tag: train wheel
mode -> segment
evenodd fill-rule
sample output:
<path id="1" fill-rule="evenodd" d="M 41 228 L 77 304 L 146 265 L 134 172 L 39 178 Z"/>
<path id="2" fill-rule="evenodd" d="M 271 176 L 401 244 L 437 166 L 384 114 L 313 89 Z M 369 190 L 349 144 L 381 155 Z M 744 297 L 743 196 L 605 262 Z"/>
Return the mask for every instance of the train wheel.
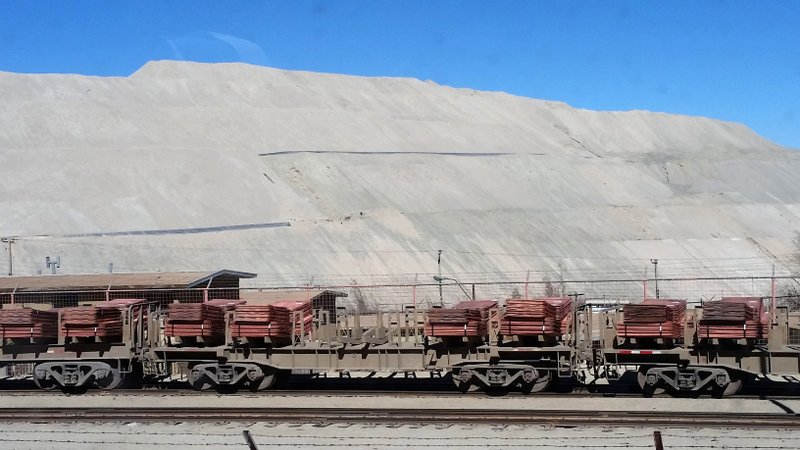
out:
<path id="1" fill-rule="evenodd" d="M 539 371 L 539 377 L 532 383 L 522 383 L 522 393 L 526 395 L 528 394 L 542 392 L 546 390 L 551 386 L 553 379 L 552 375 L 550 371 Z"/>
<path id="2" fill-rule="evenodd" d="M 742 378 L 735 378 L 731 377 L 731 381 L 725 388 L 722 393 L 722 396 L 725 397 L 732 396 L 738 393 L 742 387 L 743 383 Z"/>
<path id="3" fill-rule="evenodd" d="M 33 379 L 34 382 L 37 387 L 42 390 L 50 390 L 54 389 L 58 386 L 55 380 L 51 377 L 41 379 L 34 376 Z"/>
<path id="4" fill-rule="evenodd" d="M 731 381 L 731 383 L 726 387 L 724 391 L 723 396 L 730 396 L 734 395 L 738 393 L 742 386 L 742 380 L 734 380 L 736 381 Z"/>
<path id="5" fill-rule="evenodd" d="M 95 379 L 95 383 L 100 389 L 107 390 L 116 389 L 120 387 L 125 380 L 125 375 L 121 373 L 119 369 L 114 368 L 110 368 L 107 372 L 106 376 L 98 379 L 98 378 Z"/>
<path id="6" fill-rule="evenodd" d="M 640 366 L 637 375 L 637 381 L 638 385 L 644 396 L 648 398 L 657 395 L 665 393 L 665 389 L 657 386 L 649 386 L 646 381 L 647 379 L 646 374 L 650 367 L 644 366 Z"/>
<path id="7" fill-rule="evenodd" d="M 641 387 L 642 391 L 643 397 L 647 398 L 651 398 L 656 392 L 660 388 L 657 388 L 646 383 Z M 660 389 L 662 391 L 663 393 L 663 389 Z"/>
<path id="8" fill-rule="evenodd" d="M 730 380 L 728 384 L 724 387 L 720 387 L 714 383 L 710 390 L 711 396 L 715 398 L 720 398 L 732 396 L 738 393 L 741 389 L 743 385 L 743 379 L 740 372 L 732 371 L 728 371 L 728 375 Z"/>
<path id="9" fill-rule="evenodd" d="M 201 375 L 198 379 L 191 381 L 190 382 L 192 389 L 196 391 L 204 391 L 210 389 L 213 385 L 209 378 L 205 375 Z"/>
<path id="10" fill-rule="evenodd" d="M 272 388 L 276 384 L 278 376 L 276 371 L 272 371 L 268 372 L 265 371 L 265 374 L 262 378 L 252 381 L 249 386 L 251 391 L 255 392 Z"/>
<path id="11" fill-rule="evenodd" d="M 461 370 L 455 370 L 450 372 L 451 379 L 453 383 L 460 392 L 465 393 L 472 392 L 476 392 L 480 390 L 480 386 L 479 386 L 472 382 L 471 378 L 467 380 L 462 379 L 462 374 Z"/>
<path id="12" fill-rule="evenodd" d="M 465 382 L 458 379 L 454 377 L 453 382 L 457 389 L 463 393 L 476 392 L 480 390 L 480 387 L 470 382 Z"/>

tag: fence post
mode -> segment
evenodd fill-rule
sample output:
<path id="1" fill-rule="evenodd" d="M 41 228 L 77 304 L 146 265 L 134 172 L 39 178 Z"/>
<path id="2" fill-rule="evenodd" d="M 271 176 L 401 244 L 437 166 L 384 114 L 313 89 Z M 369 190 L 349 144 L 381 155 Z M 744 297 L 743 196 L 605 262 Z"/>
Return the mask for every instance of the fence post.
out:
<path id="1" fill-rule="evenodd" d="M 654 440 L 655 450 L 662 450 L 664 449 L 662 439 L 661 432 L 659 431 L 654 431 L 653 434 Z"/>

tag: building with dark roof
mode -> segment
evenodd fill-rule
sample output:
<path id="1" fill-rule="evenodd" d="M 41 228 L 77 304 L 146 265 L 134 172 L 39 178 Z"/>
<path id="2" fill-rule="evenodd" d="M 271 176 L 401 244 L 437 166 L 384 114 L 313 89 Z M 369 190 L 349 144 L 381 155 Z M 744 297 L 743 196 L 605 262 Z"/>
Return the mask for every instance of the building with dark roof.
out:
<path id="1" fill-rule="evenodd" d="M 0 301 L 3 305 L 24 303 L 47 304 L 57 307 L 70 306 L 120 298 L 139 298 L 166 303 L 177 301 L 186 302 L 197 302 L 210 299 L 239 298 L 240 280 L 244 278 L 254 278 L 257 274 L 224 269 L 213 272 L 164 272 L 142 273 L 117 273 L 78 275 L 52 275 L 5 277 L 0 277 Z"/>

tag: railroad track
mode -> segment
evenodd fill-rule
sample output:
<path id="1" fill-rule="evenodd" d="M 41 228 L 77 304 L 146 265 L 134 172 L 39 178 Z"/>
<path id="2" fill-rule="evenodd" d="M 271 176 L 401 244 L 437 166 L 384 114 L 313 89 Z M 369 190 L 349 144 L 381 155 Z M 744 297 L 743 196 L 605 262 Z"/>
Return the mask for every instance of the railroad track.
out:
<path id="1" fill-rule="evenodd" d="M 380 396 L 388 398 L 464 398 L 487 397 L 487 393 L 479 392 L 466 393 L 445 391 L 437 392 L 428 391 L 356 390 L 272 390 L 253 393 L 245 389 L 235 392 L 220 393 L 213 390 L 196 392 L 190 389 L 179 390 L 175 389 L 151 389 L 131 390 L 117 389 L 113 391 L 104 391 L 98 390 L 90 391 L 85 395 L 102 396 L 117 396 L 162 397 L 169 396 L 182 397 L 239 396 L 245 398 L 278 396 L 315 397 L 339 397 Z M 84 395 L 80 394 L 63 393 L 58 391 L 24 390 L 1 390 L 0 397 L 17 396 L 35 397 L 50 396 L 57 398 L 67 395 Z M 582 393 L 559 393 L 551 392 L 541 393 L 525 396 L 520 393 L 513 392 L 504 396 L 514 398 L 528 398 L 532 400 L 537 397 L 561 397 L 574 399 L 585 398 L 603 397 L 602 395 Z M 639 398 L 642 394 L 619 394 L 612 397 L 626 397 Z M 657 395 L 656 398 L 668 398 L 668 395 Z"/>
<path id="2" fill-rule="evenodd" d="M 91 390 L 85 395 L 114 396 L 159 396 L 194 397 L 223 396 L 264 397 L 274 396 L 323 397 L 382 396 L 389 398 L 399 398 L 408 397 L 419 398 L 430 397 L 465 398 L 486 397 L 491 395 L 480 391 L 476 392 L 463 393 L 456 391 L 433 391 L 393 390 L 389 389 L 377 390 L 351 389 L 274 389 L 266 391 L 254 392 L 244 389 L 233 392 L 220 393 L 214 390 L 202 391 L 195 391 L 189 388 L 145 388 L 141 389 L 116 389 L 112 391 Z M 642 398 L 641 393 L 631 392 L 617 392 L 595 393 L 572 391 L 570 392 L 542 392 L 528 395 L 524 395 L 518 392 L 510 392 L 502 396 L 513 398 L 527 398 L 534 402 L 536 398 L 563 398 L 568 399 L 591 398 Z M 50 391 L 44 391 L 34 388 L 29 389 L 6 389 L 0 390 L 0 396 L 50 396 L 57 398 L 67 395 L 84 395 L 64 393 L 58 390 Z M 800 400 L 800 395 L 766 393 L 764 394 L 739 394 L 731 398 L 739 399 L 782 400 Z M 674 398 L 667 394 L 656 394 L 653 398 Z"/>
<path id="3" fill-rule="evenodd" d="M 484 409 L 459 410 L 447 409 L 391 409 L 369 410 L 360 409 L 274 408 L 215 408 L 211 409 L 185 408 L 0 408 L 0 421 L 11 422 L 60 422 L 125 421 L 150 422 L 202 421 L 246 422 L 251 421 L 318 423 L 323 422 L 417 424 L 423 423 L 520 424 L 539 424 L 559 426 L 662 426 L 772 428 L 800 428 L 800 417 L 788 414 L 725 414 L 700 412 L 675 414 L 657 412 L 584 411 L 542 410 L 532 411 Z"/>

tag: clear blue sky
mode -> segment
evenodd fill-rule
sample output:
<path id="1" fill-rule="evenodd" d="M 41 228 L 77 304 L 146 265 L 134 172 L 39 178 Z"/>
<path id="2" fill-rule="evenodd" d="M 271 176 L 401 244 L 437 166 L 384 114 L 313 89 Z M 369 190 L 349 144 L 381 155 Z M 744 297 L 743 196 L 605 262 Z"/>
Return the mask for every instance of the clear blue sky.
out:
<path id="1" fill-rule="evenodd" d="M 399 76 L 433 80 L 441 84 L 485 90 L 497 90 L 530 97 L 562 101 L 581 108 L 605 110 L 639 109 L 706 116 L 745 123 L 761 134 L 781 144 L 800 149 L 800 1 L 434 1 L 218 1 L 30 1 L 0 0 L 0 70 L 16 72 L 61 72 L 100 75 L 128 75 L 149 60 L 176 59 L 207 62 L 236 61 L 292 69 L 376 76 Z"/>

